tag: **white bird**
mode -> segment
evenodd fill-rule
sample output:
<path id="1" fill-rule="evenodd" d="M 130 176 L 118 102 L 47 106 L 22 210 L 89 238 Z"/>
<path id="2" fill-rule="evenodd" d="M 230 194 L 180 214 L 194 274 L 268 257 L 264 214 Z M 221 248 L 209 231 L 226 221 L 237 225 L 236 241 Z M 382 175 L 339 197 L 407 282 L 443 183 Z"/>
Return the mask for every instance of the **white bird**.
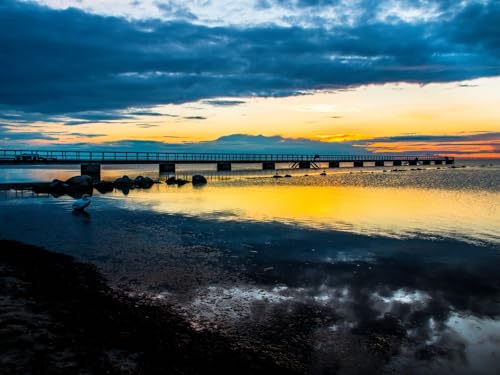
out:
<path id="1" fill-rule="evenodd" d="M 72 205 L 73 210 L 79 211 L 83 211 L 85 208 L 89 206 L 91 202 L 88 194 L 84 194 L 81 198 L 76 200 Z"/>

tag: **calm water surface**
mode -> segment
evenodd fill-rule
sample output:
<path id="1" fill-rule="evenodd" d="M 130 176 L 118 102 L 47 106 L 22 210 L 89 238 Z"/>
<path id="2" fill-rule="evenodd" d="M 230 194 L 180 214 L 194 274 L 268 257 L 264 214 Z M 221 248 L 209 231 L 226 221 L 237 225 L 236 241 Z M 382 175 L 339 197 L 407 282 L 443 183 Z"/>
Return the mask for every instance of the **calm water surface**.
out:
<path id="1" fill-rule="evenodd" d="M 115 287 L 171 304 L 185 315 L 196 328 L 221 330 L 253 345 L 265 345 L 292 356 L 288 359 L 308 362 L 310 372 L 358 373 L 362 371 L 421 373 L 499 374 L 500 348 L 500 161 L 463 162 L 466 168 L 427 168 L 423 170 L 355 169 L 327 170 L 327 176 L 319 176 L 320 171 L 277 171 L 282 175 L 289 172 L 293 178 L 269 178 L 275 172 L 238 171 L 222 175 L 208 170 L 209 184 L 203 187 L 155 185 L 152 189 L 94 195 L 88 215 L 73 215 L 70 209 L 72 198 L 37 196 L 28 193 L 0 192 L 0 238 L 16 239 L 45 246 L 97 264 Z M 66 178 L 79 173 L 77 166 L 61 168 L 0 168 L 0 182 Z M 103 179 L 112 179 L 127 173 L 131 177 L 141 174 L 157 178 L 156 165 L 146 170 L 131 167 L 103 170 Z M 190 175 L 193 171 L 181 170 L 178 175 Z M 290 346 L 301 349 L 296 354 Z"/>

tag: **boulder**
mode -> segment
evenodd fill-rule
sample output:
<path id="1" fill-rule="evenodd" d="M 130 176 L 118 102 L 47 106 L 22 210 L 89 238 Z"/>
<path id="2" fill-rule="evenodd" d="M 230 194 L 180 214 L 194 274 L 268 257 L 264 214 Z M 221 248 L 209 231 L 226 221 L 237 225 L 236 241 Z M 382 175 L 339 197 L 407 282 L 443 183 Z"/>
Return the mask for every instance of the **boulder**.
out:
<path id="1" fill-rule="evenodd" d="M 119 178 L 114 181 L 114 185 L 117 187 L 129 187 L 133 185 L 133 181 L 127 176 L 126 175 L 124 176 Z"/>
<path id="2" fill-rule="evenodd" d="M 166 184 L 168 185 L 172 185 L 176 184 L 176 180 L 177 180 L 175 176 L 173 176 L 166 179 Z"/>
<path id="3" fill-rule="evenodd" d="M 66 191 L 69 189 L 69 185 L 61 180 L 55 179 L 53 181 L 49 183 L 49 190 L 52 192 L 59 192 L 61 193 Z"/>
<path id="4" fill-rule="evenodd" d="M 151 178 L 147 177 L 139 176 L 134 179 L 134 185 L 140 188 L 150 188 L 154 183 L 154 182 Z"/>
<path id="5" fill-rule="evenodd" d="M 176 182 L 175 183 L 179 186 L 181 186 L 189 182 L 189 181 L 182 179 L 176 179 Z"/>
<path id="6" fill-rule="evenodd" d="M 144 181 L 143 185 L 145 185 L 142 187 L 146 188 L 150 188 L 155 182 L 149 177 L 144 177 Z"/>
<path id="7" fill-rule="evenodd" d="M 200 175 L 194 175 L 192 178 L 192 184 L 195 185 L 202 185 L 207 183 L 207 179 L 204 176 Z"/>
<path id="8" fill-rule="evenodd" d="M 106 181 L 99 181 L 95 183 L 94 184 L 94 188 L 103 194 L 105 193 L 112 192 L 114 189 L 114 185 L 112 182 Z"/>
<path id="9" fill-rule="evenodd" d="M 173 176 L 171 177 L 170 177 L 166 180 L 166 184 L 169 185 L 173 185 L 178 184 L 176 185 L 181 186 L 189 182 L 189 181 L 182 179 L 179 178 L 179 179 Z"/>
<path id="10" fill-rule="evenodd" d="M 93 189 L 93 184 L 92 179 L 90 176 L 84 175 L 80 175 L 82 176 L 75 176 L 70 178 L 65 182 L 70 190 L 84 191 L 88 191 Z"/>
<path id="11" fill-rule="evenodd" d="M 39 194 L 49 193 L 51 192 L 50 183 L 35 183 L 37 184 L 33 184 L 32 189 L 34 193 Z"/>

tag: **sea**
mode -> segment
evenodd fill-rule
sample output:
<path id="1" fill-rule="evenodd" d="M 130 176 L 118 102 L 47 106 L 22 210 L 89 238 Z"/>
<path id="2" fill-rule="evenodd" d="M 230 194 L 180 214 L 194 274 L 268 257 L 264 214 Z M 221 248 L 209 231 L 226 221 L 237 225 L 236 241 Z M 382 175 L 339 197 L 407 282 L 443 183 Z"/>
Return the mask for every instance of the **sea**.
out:
<path id="1" fill-rule="evenodd" d="M 169 175 L 160 175 L 157 165 L 102 166 L 102 179 L 111 181 L 122 176 L 149 176 L 159 182 L 149 189 L 116 190 L 105 195 L 94 191 L 88 211 L 76 214 L 70 207 L 75 198 L 68 196 L 37 195 L 28 191 L 0 190 L 0 239 L 13 239 L 40 246 L 95 264 L 115 290 L 166 305 L 182 314 L 195 330 L 215 330 L 245 344 L 278 353 L 283 359 L 305 362 L 311 373 L 350 373 L 461 374 L 498 374 L 500 370 L 500 160 L 457 160 L 454 166 L 417 166 L 389 167 L 294 169 L 284 163 L 275 171 L 259 171 L 257 165 L 242 165 L 229 172 L 217 172 L 214 165 L 181 165 L 175 176 L 189 180 L 193 174 L 204 174 L 209 182 L 203 186 L 164 184 Z M 61 180 L 80 174 L 79 165 L 70 166 L 0 166 L 0 183 Z"/>

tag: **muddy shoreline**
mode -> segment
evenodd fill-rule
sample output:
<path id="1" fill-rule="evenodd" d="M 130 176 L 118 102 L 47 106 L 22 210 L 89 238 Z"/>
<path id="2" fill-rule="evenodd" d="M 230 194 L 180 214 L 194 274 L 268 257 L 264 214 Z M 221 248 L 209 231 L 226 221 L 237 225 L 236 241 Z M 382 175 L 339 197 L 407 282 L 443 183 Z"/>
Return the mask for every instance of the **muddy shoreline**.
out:
<path id="1" fill-rule="evenodd" d="M 212 332 L 195 330 L 183 319 L 165 306 L 157 306 L 150 301 L 128 297 L 110 289 L 94 266 L 77 262 L 71 257 L 13 241 L 0 241 L 0 295 L 1 301 L 0 318 L 0 374 L 90 374 L 105 373 L 111 374 L 220 373 L 239 373 L 248 374 L 269 371 L 276 373 L 304 373 L 304 368 L 293 367 L 294 363 L 280 361 L 258 348 L 248 348 Z"/>

